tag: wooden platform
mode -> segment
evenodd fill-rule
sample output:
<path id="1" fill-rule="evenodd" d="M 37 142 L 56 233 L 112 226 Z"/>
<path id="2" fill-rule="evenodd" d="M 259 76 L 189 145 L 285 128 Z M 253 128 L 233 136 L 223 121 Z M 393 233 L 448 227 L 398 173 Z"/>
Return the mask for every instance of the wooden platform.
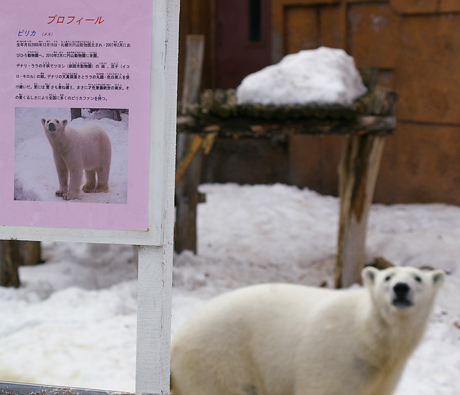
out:
<path id="1" fill-rule="evenodd" d="M 398 96 L 396 92 L 376 86 L 370 93 L 348 106 L 332 105 L 281 106 L 237 105 L 234 90 L 205 91 L 201 96 L 200 103 L 189 104 L 182 108 L 177 127 L 179 135 L 178 156 L 178 163 L 176 175 L 176 204 L 177 208 L 175 249 L 178 253 L 187 248 L 197 253 L 196 236 L 196 205 L 204 199 L 198 195 L 198 187 L 200 180 L 202 157 L 211 149 L 215 138 L 233 138 L 237 139 L 252 138 L 269 139 L 287 134 L 330 135 L 344 135 L 344 144 L 338 170 L 339 174 L 340 211 L 339 234 L 335 282 L 336 287 L 346 287 L 360 280 L 360 272 L 365 264 L 365 242 L 368 214 L 374 191 L 386 135 L 393 133 L 396 128 L 396 119 L 393 114 Z M 186 180 L 182 178 L 188 174 Z"/>
<path id="2" fill-rule="evenodd" d="M 372 201 L 386 135 L 394 132 L 396 128 L 394 110 L 399 94 L 394 91 L 375 85 L 377 73 L 375 69 L 365 69 L 359 70 L 368 89 L 367 94 L 348 105 L 328 105 L 311 103 L 306 105 L 285 105 L 281 106 L 254 104 L 237 104 L 235 90 L 206 90 L 198 97 L 204 48 L 204 36 L 190 34 L 187 38 L 187 52 L 183 91 L 177 126 L 176 216 L 175 237 L 175 251 L 180 252 L 187 249 L 197 252 L 197 233 L 196 224 L 197 204 L 206 200 L 198 191 L 200 180 L 203 155 L 209 153 L 216 138 L 252 138 L 269 139 L 284 138 L 287 134 L 330 135 L 344 135 L 344 144 L 338 168 L 339 178 L 340 212 L 338 246 L 335 279 L 335 287 L 346 287 L 360 280 L 360 272 L 365 264 L 365 241 L 369 208 Z"/>

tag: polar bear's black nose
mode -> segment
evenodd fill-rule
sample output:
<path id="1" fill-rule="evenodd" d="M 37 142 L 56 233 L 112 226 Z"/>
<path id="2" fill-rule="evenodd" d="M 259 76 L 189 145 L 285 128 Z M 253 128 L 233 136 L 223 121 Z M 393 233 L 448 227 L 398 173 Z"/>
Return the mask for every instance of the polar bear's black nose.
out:
<path id="1" fill-rule="evenodd" d="M 56 127 L 54 123 L 49 123 L 49 131 L 55 131 L 56 129 Z"/>
<path id="2" fill-rule="evenodd" d="M 405 283 L 398 283 L 393 287 L 394 291 L 398 298 L 404 298 L 408 293 L 410 289 L 409 285 Z"/>

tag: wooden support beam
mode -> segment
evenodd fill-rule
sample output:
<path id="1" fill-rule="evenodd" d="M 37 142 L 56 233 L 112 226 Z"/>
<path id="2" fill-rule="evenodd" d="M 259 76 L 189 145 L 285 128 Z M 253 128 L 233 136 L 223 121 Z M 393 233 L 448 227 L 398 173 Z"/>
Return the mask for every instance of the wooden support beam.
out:
<path id="1" fill-rule="evenodd" d="M 20 241 L 20 249 L 22 253 L 23 257 L 23 265 L 35 265 L 43 262 L 41 258 L 41 243 L 38 241 Z"/>
<path id="2" fill-rule="evenodd" d="M 205 137 L 203 137 L 195 133 L 189 144 L 186 144 L 187 147 L 182 148 L 189 148 L 183 157 L 183 159 L 178 163 L 177 167 L 175 179 L 175 184 L 177 188 L 180 181 L 186 172 L 192 161 L 199 150 L 203 150 L 204 155 L 208 155 L 212 147 L 217 136 L 216 132 L 212 133 L 208 133 Z"/>
<path id="3" fill-rule="evenodd" d="M 175 241 L 175 251 L 179 253 L 186 249 L 197 253 L 197 230 L 196 226 L 197 208 L 199 201 L 198 187 L 201 180 L 201 172 L 203 153 L 202 149 L 198 149 L 193 155 L 182 178 L 177 182 L 176 189 L 176 218 Z M 191 134 L 179 133 L 177 152 L 178 158 L 186 159 L 188 148 L 190 147 L 195 136 Z"/>
<path id="4" fill-rule="evenodd" d="M 204 55 L 205 37 L 204 35 L 187 35 L 186 40 L 186 49 L 185 72 L 181 104 L 182 112 L 184 115 L 184 109 L 189 105 L 196 102 L 198 98 L 200 89 Z"/>
<path id="5" fill-rule="evenodd" d="M 5 240 L 0 242 L 0 286 L 9 287 L 19 287 L 20 285 L 18 267 L 23 264 L 24 260 L 20 250 L 20 242 L 16 240 Z"/>
<path id="6" fill-rule="evenodd" d="M 176 252 L 182 252 L 185 248 L 197 253 L 197 232 L 196 227 L 197 205 L 199 201 L 198 186 L 200 182 L 203 151 L 201 148 L 203 139 L 199 136 L 194 136 L 184 133 L 178 133 L 177 140 L 177 159 L 178 163 L 176 175 L 176 214 L 175 243 L 174 247 Z M 186 41 L 186 54 L 184 83 L 181 106 L 183 111 L 189 105 L 198 101 L 201 80 L 205 37 L 201 35 L 188 35 Z"/>
<path id="7" fill-rule="evenodd" d="M 20 287 L 20 281 L 18 267 L 24 265 L 34 265 L 41 262 L 41 247 L 40 242 L 34 241 L 2 240 L 0 243 L 0 286 L 11 287 Z"/>
<path id="8" fill-rule="evenodd" d="M 177 124 L 178 131 L 183 132 L 199 134 L 211 131 L 221 137 L 236 137 L 240 138 L 249 137 L 266 137 L 270 138 L 274 135 L 286 133 L 316 135 L 355 135 L 370 134 L 385 135 L 393 133 L 396 128 L 396 118 L 393 116 L 362 116 L 353 121 L 327 120 L 309 119 L 278 121 L 266 121 L 259 119 L 254 119 L 238 117 L 234 117 L 229 119 L 223 119 L 215 117 L 210 117 L 204 122 L 200 122 L 193 118 L 189 117 L 181 117 Z"/>
<path id="9" fill-rule="evenodd" d="M 200 135 L 193 135 L 188 145 L 186 143 L 188 149 L 183 158 L 178 164 L 177 167 L 175 179 L 175 183 L 176 187 L 184 175 L 191 163 L 196 154 L 202 145 L 203 139 Z"/>
<path id="10" fill-rule="evenodd" d="M 347 287 L 361 281 L 360 273 L 365 264 L 365 244 L 368 215 L 374 192 L 375 185 L 379 169 L 385 140 L 385 136 L 369 135 L 355 135 L 346 138 L 343 151 L 338 170 L 339 176 L 340 214 L 338 248 L 335 276 L 335 288 Z"/>

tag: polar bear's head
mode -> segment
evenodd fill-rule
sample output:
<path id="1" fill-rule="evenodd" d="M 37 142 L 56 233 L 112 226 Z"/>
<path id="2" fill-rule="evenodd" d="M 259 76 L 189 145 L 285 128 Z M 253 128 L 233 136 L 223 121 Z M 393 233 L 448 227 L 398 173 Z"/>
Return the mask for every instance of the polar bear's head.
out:
<path id="1" fill-rule="evenodd" d="M 430 311 L 436 295 L 444 280 L 445 272 L 441 270 L 425 271 L 411 267 L 392 267 L 381 271 L 372 267 L 365 267 L 362 272 L 363 282 L 369 290 L 375 304 L 379 306 L 381 311 L 391 315 L 398 314 L 407 314 L 417 311 Z"/>
<path id="2" fill-rule="evenodd" d="M 43 118 L 41 121 L 44 128 L 47 133 L 51 133 L 51 134 L 55 133 L 64 129 L 68 122 L 67 119 L 61 120 L 55 118 L 45 119 Z"/>

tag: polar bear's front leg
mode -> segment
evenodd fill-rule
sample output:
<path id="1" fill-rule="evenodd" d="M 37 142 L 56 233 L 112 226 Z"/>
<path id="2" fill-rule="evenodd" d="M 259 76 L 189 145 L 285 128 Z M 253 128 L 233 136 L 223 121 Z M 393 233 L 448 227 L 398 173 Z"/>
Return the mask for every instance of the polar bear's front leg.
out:
<path id="1" fill-rule="evenodd" d="M 68 192 L 63 194 L 63 198 L 66 200 L 70 200 L 75 199 L 77 198 L 80 192 L 81 185 L 83 173 L 83 170 L 71 170 L 70 173 L 70 177 L 69 188 Z"/>
<path id="2" fill-rule="evenodd" d="M 86 182 L 82 189 L 85 193 L 92 193 L 97 191 L 95 191 L 96 185 L 96 171 L 94 170 L 85 170 Z"/>
<path id="3" fill-rule="evenodd" d="M 60 189 L 56 190 L 55 195 L 58 196 L 63 197 L 64 194 L 67 193 L 68 189 L 68 171 L 66 163 L 65 163 L 60 154 L 53 150 L 53 155 L 58 176 L 59 182 L 59 188 Z"/>

